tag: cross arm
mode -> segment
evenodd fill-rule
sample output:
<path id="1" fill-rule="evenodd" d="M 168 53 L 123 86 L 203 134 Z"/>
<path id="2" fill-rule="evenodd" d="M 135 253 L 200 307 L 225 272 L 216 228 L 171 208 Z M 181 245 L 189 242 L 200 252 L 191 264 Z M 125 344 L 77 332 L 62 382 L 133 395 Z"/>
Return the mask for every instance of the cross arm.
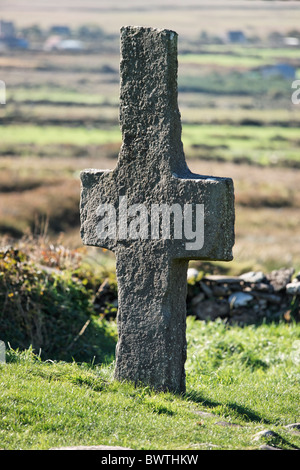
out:
<path id="1" fill-rule="evenodd" d="M 103 212 L 104 212 L 106 205 L 109 206 L 110 211 L 116 204 L 115 198 L 117 193 L 112 170 L 101 170 L 89 169 L 81 172 L 80 176 L 81 182 L 80 216 L 81 222 L 81 237 L 85 245 L 98 246 L 114 251 L 116 245 L 116 241 L 113 237 L 104 239 L 103 237 L 99 237 L 99 216 L 104 215 L 99 212 L 101 207 Z"/>
<path id="2" fill-rule="evenodd" d="M 234 194 L 233 181 L 229 178 L 224 178 L 198 175 L 190 173 L 190 175 L 182 177 L 173 175 L 171 185 L 177 200 L 183 201 L 183 239 L 184 243 L 179 243 L 174 246 L 175 251 L 174 258 L 228 261 L 233 260 L 232 250 L 234 243 L 234 223 L 235 219 L 234 202 Z"/>

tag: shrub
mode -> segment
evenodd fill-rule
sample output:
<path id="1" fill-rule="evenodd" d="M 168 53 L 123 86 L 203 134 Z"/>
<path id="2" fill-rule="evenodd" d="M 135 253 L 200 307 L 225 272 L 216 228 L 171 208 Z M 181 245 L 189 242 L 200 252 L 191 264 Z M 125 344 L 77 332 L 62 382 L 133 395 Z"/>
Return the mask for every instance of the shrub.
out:
<path id="1" fill-rule="evenodd" d="M 40 353 L 43 359 L 67 360 L 87 361 L 96 360 L 100 362 L 113 355 L 115 339 L 111 335 L 104 323 L 95 316 L 92 300 L 92 291 L 80 277 L 73 274 L 72 269 L 61 270 L 40 265 L 33 261 L 27 253 L 19 249 L 9 248 L 0 252 L 0 338 L 14 349 L 18 348 L 25 349 L 31 346 L 36 351 Z"/>

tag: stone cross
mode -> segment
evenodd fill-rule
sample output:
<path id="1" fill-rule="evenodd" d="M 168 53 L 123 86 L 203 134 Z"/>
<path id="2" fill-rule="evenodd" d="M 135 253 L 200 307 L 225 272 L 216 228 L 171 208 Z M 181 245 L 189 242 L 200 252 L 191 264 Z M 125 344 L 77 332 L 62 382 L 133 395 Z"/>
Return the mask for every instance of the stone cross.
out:
<path id="1" fill-rule="evenodd" d="M 118 341 L 116 349 L 115 379 L 150 385 L 155 389 L 181 393 L 185 391 L 186 329 L 186 297 L 188 260 L 231 260 L 234 241 L 234 199 L 233 184 L 231 178 L 219 178 L 194 174 L 187 168 L 181 138 L 181 123 L 177 100 L 177 34 L 173 31 L 131 26 L 121 28 L 121 49 L 120 124 L 123 140 L 115 170 L 86 170 L 81 173 L 81 235 L 84 244 L 106 248 L 115 252 L 118 289 Z"/>

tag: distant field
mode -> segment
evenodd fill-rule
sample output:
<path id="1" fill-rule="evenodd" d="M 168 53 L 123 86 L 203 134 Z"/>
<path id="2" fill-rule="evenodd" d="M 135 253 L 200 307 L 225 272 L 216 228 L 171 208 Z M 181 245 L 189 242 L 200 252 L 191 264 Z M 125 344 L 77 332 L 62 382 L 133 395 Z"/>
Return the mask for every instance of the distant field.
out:
<path id="1" fill-rule="evenodd" d="M 113 142 L 119 142 L 121 137 L 119 128 L 104 129 L 104 130 L 93 128 L 94 129 L 83 128 L 72 128 L 60 126 L 47 126 L 25 125 L 20 126 L 16 125 L 11 125 L 1 127 L 1 137 L 2 145 L 25 144 L 45 145 L 54 144 L 68 144 L 79 145 L 96 144 L 100 145 Z"/>
<path id="2" fill-rule="evenodd" d="M 7 102 L 29 102 L 33 103 L 46 102 L 60 104 L 62 103 L 66 105 L 70 103 L 72 104 L 93 105 L 100 105 L 107 102 L 107 97 L 99 95 L 78 93 L 78 92 L 66 89 L 64 90 L 52 91 L 49 95 L 49 90 L 45 89 L 32 89 L 28 90 L 24 89 L 20 89 L 22 90 L 8 91 L 7 96 Z"/>
<path id="3" fill-rule="evenodd" d="M 201 52 L 205 54 L 216 54 L 221 55 L 226 54 L 230 54 L 234 56 L 257 58 L 258 59 L 279 59 L 283 60 L 290 59 L 300 59 L 300 51 L 298 47 L 296 47 L 293 49 L 289 49 L 281 47 L 260 47 L 253 45 L 248 45 L 224 44 L 215 45 L 211 44 L 212 45 L 201 45 Z"/>
<path id="4" fill-rule="evenodd" d="M 300 69 L 300 47 L 292 49 L 276 47 L 259 47 L 249 44 L 243 46 L 232 44 L 221 44 L 217 45 L 199 45 L 198 52 L 187 54 L 179 54 L 179 64 L 192 64 L 228 68 L 248 69 L 260 67 L 266 65 L 273 65 L 279 62 L 290 62 Z"/>
<path id="5" fill-rule="evenodd" d="M 195 124 L 199 123 L 206 124 L 229 124 L 249 126 L 255 126 L 256 128 L 260 126 L 264 127 L 273 126 L 286 128 L 287 127 L 297 127 L 300 123 L 300 112 L 297 112 L 297 109 L 290 108 L 258 109 L 260 108 L 234 107 L 233 104 L 234 100 L 232 100 L 232 107 L 216 108 L 218 107 L 196 107 L 192 108 L 185 105 L 181 109 L 181 113 L 184 123 Z"/>
<path id="6" fill-rule="evenodd" d="M 265 165 L 285 164 L 300 167 L 300 141 L 298 128 L 288 128 L 272 126 L 265 127 L 253 126 L 183 124 L 182 138 L 187 156 L 197 158 L 213 159 L 244 162 Z M 36 125 L 12 125 L 1 127 L 2 154 L 5 148 L 25 144 L 31 144 L 35 146 L 42 146 L 67 144 L 77 146 L 113 144 L 121 144 L 121 133 L 119 127 L 99 128 Z"/>
<path id="7" fill-rule="evenodd" d="M 207 53 L 205 54 L 188 54 L 179 56 L 179 61 L 183 64 L 187 63 L 190 64 L 201 64 L 218 66 L 225 67 L 241 67 L 245 68 L 258 67 L 265 63 L 265 57 L 254 57 L 245 55 L 241 56 L 237 55 L 229 55 Z M 275 62 L 273 57 L 271 62 Z"/>
<path id="8" fill-rule="evenodd" d="M 6 19 L 15 19 L 20 26 L 39 24 L 45 27 L 66 21 L 72 26 L 84 23 L 95 23 L 101 26 L 108 32 L 118 34 L 120 26 L 131 24 L 173 29 L 183 36 L 195 36 L 204 30 L 210 33 L 224 34 L 231 29 L 242 29 L 248 33 L 266 35 L 274 31 L 286 32 L 298 28 L 300 21 L 300 9 L 299 2 L 295 1 L 286 2 L 282 1 L 273 2 L 269 1 L 233 0 L 212 0 L 208 1 L 190 0 L 184 3 L 179 0 L 156 0 L 150 3 L 142 3 L 137 0 L 130 0 L 126 2 L 119 0 L 104 1 L 88 0 L 83 3 L 81 0 L 55 0 L 50 3 L 41 2 L 37 0 L 1 0 L 1 18 Z"/>
<path id="9" fill-rule="evenodd" d="M 199 126 L 195 125 L 187 125 L 183 127 L 183 141 L 188 148 L 193 148 L 196 156 L 198 152 L 198 157 L 216 158 L 232 160 L 239 158 L 248 162 L 268 165 L 283 162 L 300 162 L 300 147 L 299 132 L 297 128 L 246 126 L 233 126 L 203 125 Z"/>

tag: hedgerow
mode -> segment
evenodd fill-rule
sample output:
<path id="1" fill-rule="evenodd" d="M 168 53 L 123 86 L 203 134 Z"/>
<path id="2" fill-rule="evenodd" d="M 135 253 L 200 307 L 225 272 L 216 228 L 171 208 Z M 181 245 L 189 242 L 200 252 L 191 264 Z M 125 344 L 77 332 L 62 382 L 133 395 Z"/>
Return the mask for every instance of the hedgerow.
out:
<path id="1" fill-rule="evenodd" d="M 44 359 L 61 360 L 92 361 L 103 361 L 109 355 L 113 354 L 115 340 L 107 329 L 106 325 L 96 313 L 93 304 L 93 297 L 96 280 L 86 278 L 80 270 L 50 268 L 42 265 L 33 260 L 27 252 L 17 248 L 10 247 L 0 251 L 0 339 L 13 349 L 26 349 L 30 347 Z"/>

